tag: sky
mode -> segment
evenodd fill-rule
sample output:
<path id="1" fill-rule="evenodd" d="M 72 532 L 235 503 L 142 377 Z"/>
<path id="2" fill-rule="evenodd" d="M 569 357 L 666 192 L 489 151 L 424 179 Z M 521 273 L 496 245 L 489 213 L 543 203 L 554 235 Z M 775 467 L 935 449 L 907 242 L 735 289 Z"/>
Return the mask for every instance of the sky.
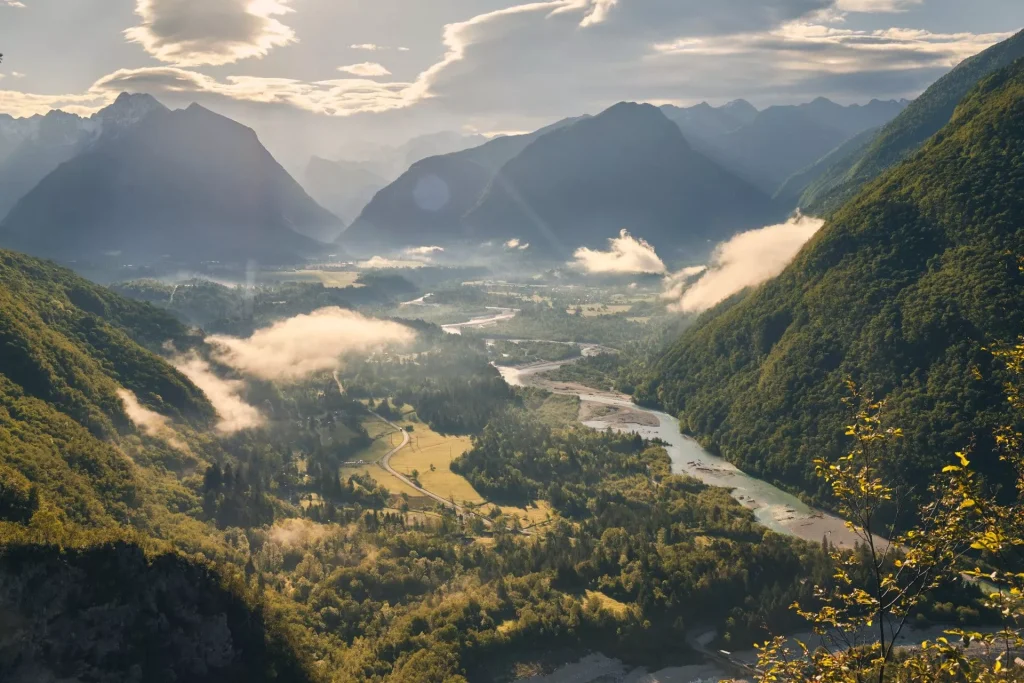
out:
<path id="1" fill-rule="evenodd" d="M 229 0 L 227 0 L 0 0 L 0 112 L 23 117 L 59 108 L 86 116 L 109 103 L 120 91 L 149 92 L 171 107 L 196 102 L 253 126 L 273 151 L 297 160 L 309 153 L 344 159 L 347 149 L 371 141 L 397 145 L 416 135 L 446 130 L 491 134 L 532 130 L 563 117 L 594 113 L 621 100 L 687 105 L 705 101 L 717 104 L 743 97 L 760 107 L 827 97 L 843 103 L 915 96 L 953 65 L 1024 27 L 1024 0 Z"/>

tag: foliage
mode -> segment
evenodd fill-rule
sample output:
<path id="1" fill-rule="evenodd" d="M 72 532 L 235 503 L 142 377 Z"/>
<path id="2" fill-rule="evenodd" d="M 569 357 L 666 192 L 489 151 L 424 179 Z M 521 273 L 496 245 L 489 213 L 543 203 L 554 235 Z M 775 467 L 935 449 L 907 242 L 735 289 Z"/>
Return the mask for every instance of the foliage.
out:
<path id="1" fill-rule="evenodd" d="M 816 589 L 822 604 L 809 608 L 793 605 L 796 611 L 811 622 L 826 645 L 813 650 L 800 642 L 796 651 L 781 637 L 768 642 L 760 649 L 759 666 L 762 681 L 849 683 L 872 679 L 879 681 L 1018 681 L 1024 679 L 1024 669 L 1015 655 L 1024 645 L 1024 576 L 1013 569 L 1020 566 L 1016 550 L 1023 543 L 1020 502 L 1024 493 L 1024 443 L 1015 427 L 997 429 L 996 447 L 1001 459 L 1016 472 L 1015 488 L 1006 504 L 976 474 L 967 453 L 962 452 L 935 477 L 918 524 L 898 535 L 893 524 L 881 525 L 885 509 L 906 496 L 883 478 L 881 465 L 902 437 L 901 429 L 884 426 L 884 403 L 861 398 L 863 406 L 854 424 L 846 429 L 854 444 L 850 454 L 834 462 L 818 461 L 818 474 L 831 486 L 841 511 L 849 520 L 848 525 L 863 539 L 867 552 L 865 560 L 872 578 L 867 587 L 855 585 L 850 570 L 859 560 L 833 552 L 836 569 L 834 586 Z M 964 576 L 988 582 L 986 607 L 999 616 L 1003 628 L 986 633 L 958 628 L 910 653 L 897 653 L 896 645 L 911 616 L 920 608 L 926 592 L 963 581 Z M 1024 341 L 1013 348 L 1000 348 L 995 355 L 1006 362 L 1014 379 L 1006 388 L 1012 409 L 1024 415 L 1020 387 L 1024 380 Z M 985 561 L 995 571 L 965 568 Z M 891 538 L 885 542 L 874 535 L 881 530 Z"/>
<path id="2" fill-rule="evenodd" d="M 814 476 L 814 458 L 836 459 L 849 447 L 841 401 L 849 377 L 867 393 L 886 397 L 892 419 L 904 428 L 906 448 L 885 466 L 886 475 L 922 490 L 944 454 L 976 441 L 982 454 L 975 463 L 982 474 L 999 475 L 1002 465 L 987 454 L 993 426 L 1010 422 L 997 368 L 981 347 L 995 339 L 1013 339 L 1024 331 L 1024 277 L 1015 256 L 1024 250 L 1024 62 L 985 79 L 961 105 L 951 123 L 914 158 L 895 169 L 836 214 L 782 275 L 759 289 L 706 315 L 655 364 L 636 394 L 641 403 L 657 403 L 680 415 L 683 426 L 708 446 L 749 471 L 809 493 L 816 501 L 828 503 L 828 488 Z"/>

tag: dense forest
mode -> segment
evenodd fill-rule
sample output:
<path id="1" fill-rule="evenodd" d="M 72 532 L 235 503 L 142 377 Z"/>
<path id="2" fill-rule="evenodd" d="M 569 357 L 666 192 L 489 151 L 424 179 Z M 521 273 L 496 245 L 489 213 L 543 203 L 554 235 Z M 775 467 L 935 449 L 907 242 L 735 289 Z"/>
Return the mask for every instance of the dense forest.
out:
<path id="1" fill-rule="evenodd" d="M 951 122 L 913 158 L 886 175 L 838 212 L 781 276 L 742 299 L 710 312 L 663 357 L 636 392 L 640 402 L 659 404 L 680 416 L 683 428 L 743 468 L 809 493 L 818 501 L 828 503 L 827 491 L 814 476 L 813 458 L 838 456 L 846 446 L 843 399 L 848 378 L 868 393 L 887 398 L 887 418 L 904 429 L 908 446 L 906 455 L 888 464 L 892 476 L 905 483 L 920 484 L 943 455 L 975 443 L 980 470 L 992 474 L 1000 469 L 991 449 L 991 427 L 1009 420 L 999 367 L 985 348 L 994 343 L 1014 340 L 1024 332 L 1020 302 L 1024 296 L 1024 277 L 1019 259 L 1024 250 L 1024 64 L 1020 62 L 987 78 L 960 104 Z"/>

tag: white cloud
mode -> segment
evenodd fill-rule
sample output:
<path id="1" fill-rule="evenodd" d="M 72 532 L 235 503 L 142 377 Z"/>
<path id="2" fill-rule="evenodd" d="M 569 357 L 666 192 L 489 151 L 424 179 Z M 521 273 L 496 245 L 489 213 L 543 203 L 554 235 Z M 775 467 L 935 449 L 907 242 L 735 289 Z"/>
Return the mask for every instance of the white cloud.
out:
<path id="1" fill-rule="evenodd" d="M 214 350 L 214 358 L 219 362 L 244 374 L 268 380 L 296 381 L 316 373 L 340 368 L 343 356 L 354 353 L 364 353 L 381 346 L 411 342 L 416 334 L 408 327 L 397 323 L 366 317 L 353 311 L 332 307 L 318 310 L 310 314 L 297 316 L 257 331 L 247 339 L 218 335 L 208 337 L 207 342 Z"/>
<path id="2" fill-rule="evenodd" d="M 293 79 L 240 76 L 229 76 L 223 82 L 199 72 L 171 67 L 148 68 L 120 70 L 101 79 L 93 87 L 93 93 L 145 92 L 157 95 L 168 94 L 193 97 L 202 95 L 226 98 L 232 100 L 268 104 L 289 105 L 305 111 L 333 116 L 346 116 L 357 113 L 381 112 L 410 106 L 410 83 L 384 83 L 363 78 L 352 78 L 313 82 L 305 82 Z"/>
<path id="3" fill-rule="evenodd" d="M 131 421 L 147 435 L 164 441 L 177 450 L 187 453 L 191 451 L 188 446 L 173 429 L 168 418 L 147 408 L 140 403 L 134 393 L 126 389 L 119 389 L 118 395 L 122 401 L 126 413 Z"/>
<path id="4" fill-rule="evenodd" d="M 357 263 L 357 268 L 368 270 L 391 269 L 417 269 L 425 267 L 427 264 L 421 260 L 403 260 L 391 259 L 377 255 L 369 259 Z"/>
<path id="5" fill-rule="evenodd" d="M 254 57 L 263 57 L 273 48 L 288 45 L 296 41 L 295 32 L 275 18 L 294 11 L 286 5 L 290 0 L 137 0 L 136 13 L 141 18 L 141 25 L 125 30 L 128 40 L 139 44 L 151 55 L 159 60 L 180 66 L 223 65 Z"/>
<path id="6" fill-rule="evenodd" d="M 514 238 L 509 240 L 505 243 L 505 247 L 509 249 L 515 249 L 519 248 L 521 244 L 521 240 L 517 238 Z"/>
<path id="7" fill-rule="evenodd" d="M 369 43 L 364 44 L 355 44 L 349 45 L 350 49 L 356 50 L 373 51 L 377 51 L 387 49 L 383 47 L 375 44 Z"/>
<path id="8" fill-rule="evenodd" d="M 51 110 L 58 109 L 71 113 L 82 115 L 89 115 L 114 101 L 116 93 L 96 93 L 60 95 L 40 95 L 10 90 L 0 90 L 0 112 L 7 113 L 15 117 L 25 117 L 45 114 Z"/>
<path id="9" fill-rule="evenodd" d="M 442 253 L 445 251 L 443 247 L 437 246 L 421 246 L 406 249 L 404 253 L 413 256 L 429 256 L 435 254 Z"/>
<path id="10" fill-rule="evenodd" d="M 220 419 L 217 428 L 223 435 L 261 426 L 264 422 L 264 418 L 256 408 L 245 402 L 241 395 L 246 383 L 238 380 L 225 380 L 216 375 L 206 361 L 195 355 L 178 357 L 174 362 L 175 367 L 181 372 L 194 384 L 203 391 L 215 409 Z"/>
<path id="11" fill-rule="evenodd" d="M 17 8 L 21 9 L 26 8 L 25 4 L 19 0 L 3 0 L 3 6 L 5 6 L 13 8 Z"/>
<path id="12" fill-rule="evenodd" d="M 339 71 L 362 77 L 378 77 L 391 75 L 391 72 L 381 64 L 372 62 L 361 63 L 338 67 Z"/>
<path id="13" fill-rule="evenodd" d="M 585 272 L 597 274 L 661 274 L 666 272 L 666 265 L 657 255 L 653 246 L 644 240 L 632 237 L 627 230 L 623 229 L 618 237 L 609 239 L 609 248 L 606 252 L 582 247 L 574 253 L 574 261 L 570 263 L 571 267 Z"/>
<path id="14" fill-rule="evenodd" d="M 687 269 L 666 279 L 667 294 L 677 299 L 672 308 L 685 312 L 700 312 L 710 308 L 745 288 L 758 285 L 780 274 L 806 243 L 823 225 L 823 220 L 799 215 L 785 223 L 742 233 L 717 246 L 707 269 Z M 689 282 L 702 273 L 697 281 Z"/>

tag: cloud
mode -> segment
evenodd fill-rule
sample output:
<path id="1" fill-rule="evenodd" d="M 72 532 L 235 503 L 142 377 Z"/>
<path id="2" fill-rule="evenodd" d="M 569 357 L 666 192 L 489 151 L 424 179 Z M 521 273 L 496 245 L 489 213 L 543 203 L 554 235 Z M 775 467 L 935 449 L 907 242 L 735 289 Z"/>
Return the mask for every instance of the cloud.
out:
<path id="1" fill-rule="evenodd" d="M 609 239 L 609 249 L 605 252 L 582 247 L 574 253 L 574 260 L 569 266 L 585 272 L 597 274 L 661 274 L 666 272 L 666 266 L 656 253 L 652 245 L 642 239 L 634 238 L 624 228 L 618 237 Z"/>
<path id="2" fill-rule="evenodd" d="M 445 251 L 443 247 L 437 246 L 419 246 L 421 247 L 407 248 L 404 252 L 405 254 L 413 256 L 427 256 L 439 253 L 443 253 Z"/>
<path id="3" fill-rule="evenodd" d="M 411 103 L 408 83 L 384 83 L 363 78 L 354 78 L 309 82 L 292 79 L 245 76 L 227 76 L 224 82 L 198 72 L 174 67 L 151 67 L 138 69 L 123 69 L 102 78 L 93 85 L 92 92 L 97 93 L 118 93 L 123 91 L 191 97 L 206 95 L 234 100 L 272 105 L 287 105 L 310 112 L 332 116 L 346 116 L 358 113 L 379 112 L 408 107 Z"/>
<path id="4" fill-rule="evenodd" d="M 338 67 L 339 71 L 362 77 L 379 77 L 391 75 L 391 72 L 381 64 L 372 62 L 361 63 Z"/>
<path id="5" fill-rule="evenodd" d="M 112 103 L 117 93 L 89 93 L 82 95 L 39 95 L 11 90 L 0 90 L 0 112 L 7 113 L 15 117 L 27 117 L 35 115 L 44 115 L 51 110 L 58 109 L 70 113 L 87 116 Z"/>
<path id="6" fill-rule="evenodd" d="M 141 20 L 141 25 L 125 30 L 128 40 L 139 44 L 151 55 L 161 61 L 181 66 L 222 65 L 253 57 L 263 57 L 272 49 L 296 42 L 295 32 L 275 18 L 294 11 L 287 6 L 288 0 L 138 0 L 135 11 Z"/>
<path id="7" fill-rule="evenodd" d="M 427 264 L 421 260 L 401 260 L 391 259 L 377 255 L 367 260 L 361 261 L 356 264 L 358 268 L 367 270 L 392 269 L 416 269 L 425 267 Z"/>
<path id="8" fill-rule="evenodd" d="M 216 375 L 206 361 L 195 355 L 178 357 L 174 362 L 175 367 L 181 372 L 194 384 L 203 391 L 214 407 L 220 419 L 217 428 L 222 434 L 231 434 L 240 431 L 261 426 L 264 422 L 264 418 L 256 408 L 246 402 L 241 396 L 245 383 L 238 380 L 225 380 Z"/>
<path id="9" fill-rule="evenodd" d="M 431 103 L 428 112 L 464 121 L 474 116 L 489 130 L 535 127 L 537 122 L 582 111 L 596 111 L 620 100 L 688 102 L 740 98 L 777 102 L 824 96 L 848 99 L 913 96 L 961 60 L 1011 35 L 1007 33 L 938 33 L 902 27 L 871 31 L 844 28 L 841 23 L 847 11 L 898 12 L 914 6 L 916 0 L 718 0 L 708 3 L 669 0 L 538 0 L 487 12 L 442 28 L 443 56 L 412 80 L 395 79 L 385 74 L 328 80 L 204 74 L 182 67 L 238 61 L 295 41 L 294 33 L 280 21 L 292 0 L 138 0 L 142 25 L 129 30 L 130 37 L 173 66 L 120 70 L 98 80 L 88 94 L 61 98 L 0 91 L 0 111 L 37 113 L 66 102 L 85 114 L 92 105 L 68 100 L 75 96 L 93 102 L 123 90 L 199 100 L 226 100 L 267 107 L 285 107 L 326 116 L 389 112 Z M 402 49 L 369 43 L 351 45 L 352 49 L 372 52 Z"/>
<path id="10" fill-rule="evenodd" d="M 27 6 L 19 0 L 3 0 L 2 5 L 7 7 L 23 9 Z"/>
<path id="11" fill-rule="evenodd" d="M 504 243 L 505 248 L 511 250 L 519 250 L 524 251 L 530 248 L 530 243 L 524 243 L 518 238 L 512 238 Z"/>
<path id="12" fill-rule="evenodd" d="M 665 279 L 669 294 L 679 298 L 673 306 L 675 310 L 692 313 L 706 310 L 745 288 L 758 285 L 780 274 L 805 244 L 823 226 L 823 220 L 799 215 L 785 223 L 742 233 L 717 246 L 707 270 L 688 269 Z M 690 280 L 702 272 L 701 276 L 691 284 Z"/>
<path id="13" fill-rule="evenodd" d="M 310 314 L 296 316 L 260 330 L 247 339 L 218 335 L 208 337 L 207 342 L 214 350 L 213 356 L 219 362 L 244 374 L 266 380 L 296 381 L 316 373 L 340 368 L 342 357 L 354 353 L 364 353 L 381 346 L 412 341 L 415 335 L 409 327 L 393 322 L 369 318 L 353 311 L 332 307 L 318 310 Z"/>
<path id="14" fill-rule="evenodd" d="M 147 408 L 140 403 L 133 392 L 123 388 L 118 391 L 118 395 L 122 401 L 126 413 L 131 421 L 148 436 L 162 440 L 175 449 L 186 453 L 190 453 L 189 447 L 179 436 L 171 426 L 168 418 Z"/>

